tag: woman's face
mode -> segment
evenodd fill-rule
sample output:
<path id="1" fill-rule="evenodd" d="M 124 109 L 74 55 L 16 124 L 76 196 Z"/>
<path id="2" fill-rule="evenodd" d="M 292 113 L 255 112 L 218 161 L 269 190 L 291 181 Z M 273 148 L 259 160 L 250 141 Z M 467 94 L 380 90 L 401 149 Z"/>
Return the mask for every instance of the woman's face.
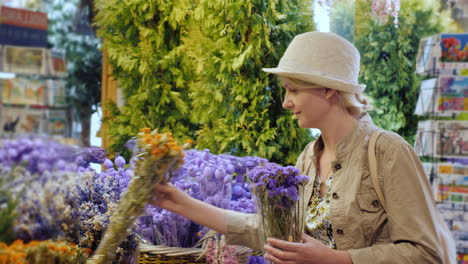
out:
<path id="1" fill-rule="evenodd" d="M 326 96 L 331 92 L 331 89 L 327 89 L 317 85 L 310 88 L 295 88 L 292 84 L 285 83 L 284 85 L 286 92 L 282 107 L 289 110 L 296 116 L 300 128 L 320 128 L 330 108 L 330 96 Z"/>

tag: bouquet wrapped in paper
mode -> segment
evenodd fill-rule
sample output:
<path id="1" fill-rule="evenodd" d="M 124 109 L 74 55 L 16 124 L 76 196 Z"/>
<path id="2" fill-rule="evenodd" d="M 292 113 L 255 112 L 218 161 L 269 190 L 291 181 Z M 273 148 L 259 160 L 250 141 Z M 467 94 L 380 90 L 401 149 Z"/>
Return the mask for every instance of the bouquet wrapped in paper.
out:
<path id="1" fill-rule="evenodd" d="M 127 190 L 123 195 L 115 212 L 112 216 L 108 227 L 103 238 L 93 256 L 86 262 L 89 264 L 110 263 L 114 260 L 117 247 L 127 236 L 136 219 L 144 212 L 145 205 L 150 202 L 154 195 L 154 188 L 157 183 L 167 183 L 175 170 L 177 170 L 183 164 L 184 158 L 184 153 L 182 150 L 190 147 L 191 142 L 187 141 L 182 147 L 172 138 L 172 134 L 168 132 L 159 134 L 157 130 L 152 131 L 148 128 L 144 128 L 137 136 L 137 146 L 139 153 L 136 157 L 134 175 L 130 182 Z"/>
<path id="2" fill-rule="evenodd" d="M 300 242 L 304 226 L 304 206 L 302 197 L 305 185 L 309 181 L 309 177 L 300 174 L 298 169 L 291 166 L 283 167 L 273 163 L 268 163 L 258 166 L 247 173 L 251 183 L 252 192 L 255 196 L 263 226 L 264 238 L 271 237 L 292 242 Z"/>

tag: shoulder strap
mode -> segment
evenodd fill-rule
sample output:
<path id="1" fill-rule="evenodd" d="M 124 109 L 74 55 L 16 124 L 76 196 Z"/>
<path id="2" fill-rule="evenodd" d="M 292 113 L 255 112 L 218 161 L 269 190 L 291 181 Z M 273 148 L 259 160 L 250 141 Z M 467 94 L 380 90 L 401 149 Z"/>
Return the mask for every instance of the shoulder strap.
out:
<path id="1" fill-rule="evenodd" d="M 311 142 L 305 147 L 304 154 L 302 158 L 302 170 L 303 172 L 309 169 L 310 167 L 311 161 L 308 159 L 306 159 L 310 156 L 310 151 L 314 152 L 313 151 L 316 140 L 315 140 Z M 306 169 L 306 162 L 309 160 L 309 163 Z"/>
<path id="2" fill-rule="evenodd" d="M 375 148 L 376 142 L 378 138 L 384 131 L 379 130 L 374 132 L 373 132 L 370 138 L 369 142 L 368 151 L 369 167 L 371 179 L 378 198 L 381 202 L 382 206 L 385 211 L 385 205 L 386 205 L 384 196 L 378 178 L 377 162 L 376 157 Z"/>

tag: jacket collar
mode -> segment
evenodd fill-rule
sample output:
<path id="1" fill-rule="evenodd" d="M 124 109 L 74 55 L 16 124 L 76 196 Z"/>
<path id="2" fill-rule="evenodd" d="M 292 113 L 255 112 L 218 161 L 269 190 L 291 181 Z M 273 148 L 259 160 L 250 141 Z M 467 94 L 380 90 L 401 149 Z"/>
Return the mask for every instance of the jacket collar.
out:
<path id="1" fill-rule="evenodd" d="M 336 159 L 339 160 L 343 158 L 347 154 L 351 151 L 362 142 L 363 138 L 368 135 L 368 129 L 370 126 L 374 126 L 373 122 L 369 114 L 365 113 L 360 118 L 357 123 L 351 131 L 343 138 L 338 143 L 335 151 Z M 320 152 L 324 147 L 323 139 L 320 135 L 314 145 L 312 158 L 315 166 Z"/>

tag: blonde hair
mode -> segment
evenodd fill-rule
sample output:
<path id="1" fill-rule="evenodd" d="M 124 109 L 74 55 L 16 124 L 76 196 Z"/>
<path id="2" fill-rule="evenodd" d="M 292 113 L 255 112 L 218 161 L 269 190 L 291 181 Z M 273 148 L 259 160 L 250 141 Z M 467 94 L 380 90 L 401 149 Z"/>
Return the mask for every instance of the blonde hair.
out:
<path id="1" fill-rule="evenodd" d="M 354 116 L 358 116 L 370 110 L 371 108 L 370 104 L 366 96 L 362 93 L 351 93 L 337 90 L 337 100 L 339 105 L 343 108 L 347 110 L 350 114 Z M 297 89 L 317 89 L 318 87 L 322 87 L 328 89 L 332 89 L 330 88 L 324 87 L 316 84 L 289 77 L 280 76 L 280 79 L 283 85 L 288 84 L 292 85 Z"/>

